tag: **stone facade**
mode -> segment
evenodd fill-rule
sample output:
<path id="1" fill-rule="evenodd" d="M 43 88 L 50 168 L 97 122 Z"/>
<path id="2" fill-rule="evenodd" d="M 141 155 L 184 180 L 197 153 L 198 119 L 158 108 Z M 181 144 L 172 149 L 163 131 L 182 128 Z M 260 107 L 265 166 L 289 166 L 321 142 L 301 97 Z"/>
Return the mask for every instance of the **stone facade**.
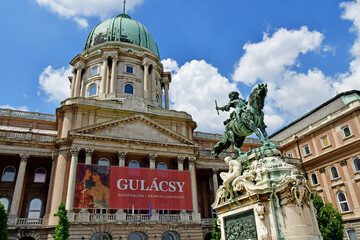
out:
<path id="1" fill-rule="evenodd" d="M 300 159 L 310 182 L 321 197 L 327 202 L 329 202 L 343 214 L 345 230 L 345 239 L 351 239 L 349 235 L 353 235 L 354 231 L 360 237 L 360 185 L 359 181 L 360 165 L 360 91 L 353 90 L 348 92 L 341 93 L 302 117 L 272 135 L 271 139 L 278 142 L 280 150 L 287 156 L 294 158 Z"/>

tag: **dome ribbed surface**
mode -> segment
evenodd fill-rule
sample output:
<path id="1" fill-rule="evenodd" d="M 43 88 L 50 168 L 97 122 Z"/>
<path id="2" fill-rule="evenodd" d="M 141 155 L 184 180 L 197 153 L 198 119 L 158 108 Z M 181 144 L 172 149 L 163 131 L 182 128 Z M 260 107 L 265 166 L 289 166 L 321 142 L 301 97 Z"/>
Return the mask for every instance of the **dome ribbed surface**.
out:
<path id="1" fill-rule="evenodd" d="M 105 21 L 97 25 L 90 33 L 85 44 L 84 49 L 88 49 L 94 46 L 105 42 L 116 41 L 130 43 L 147 48 L 148 49 L 153 52 L 156 56 L 160 58 L 158 49 L 157 45 L 155 41 L 147 29 L 142 24 L 135 20 L 131 19 L 127 14 L 121 14 L 116 17 Z"/>

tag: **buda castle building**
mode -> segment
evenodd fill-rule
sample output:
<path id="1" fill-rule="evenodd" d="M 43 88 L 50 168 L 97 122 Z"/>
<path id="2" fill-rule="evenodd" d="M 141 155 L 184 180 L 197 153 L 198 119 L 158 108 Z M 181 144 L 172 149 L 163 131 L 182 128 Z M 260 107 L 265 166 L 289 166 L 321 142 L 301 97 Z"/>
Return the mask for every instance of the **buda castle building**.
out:
<path id="1" fill-rule="evenodd" d="M 216 214 L 211 207 L 221 181 L 219 173 L 228 169 L 222 158 L 235 155 L 232 151 L 224 152 L 216 159 L 211 156 L 211 148 L 222 139 L 221 135 L 194 131 L 197 125 L 188 113 L 169 109 L 169 89 L 171 85 L 171 72 L 164 72 L 157 45 L 145 26 L 123 13 L 98 25 L 89 33 L 83 52 L 73 58 L 70 63 L 73 67 L 73 75 L 68 77 L 71 84 L 71 96 L 63 101 L 54 115 L 5 109 L 0 109 L 0 200 L 8 212 L 8 227 L 11 239 L 30 240 L 53 239 L 58 219 L 55 215 L 61 202 L 65 203 L 71 225 L 70 239 L 86 240 L 115 239 L 143 240 L 148 239 L 176 240 L 189 239 L 196 240 L 211 239 L 212 224 Z M 360 131 L 359 112 L 360 100 L 358 91 L 353 91 L 336 97 L 300 120 L 272 135 L 272 139 L 286 155 L 285 160 L 305 170 L 315 188 L 324 199 L 331 202 L 343 212 L 348 236 L 360 235 L 359 177 L 360 167 L 359 153 Z M 182 192 L 182 186 L 188 186 L 187 194 L 176 197 L 188 199 L 184 202 L 178 199 L 174 207 L 169 208 L 170 204 L 157 205 L 153 202 L 146 202 L 146 208 L 137 206 L 135 199 L 123 202 L 111 200 L 113 186 L 119 190 L 134 187 L 124 177 L 129 169 L 137 174 L 137 179 L 143 179 L 142 171 L 163 177 L 185 176 L 183 182 L 178 182 L 178 191 Z M 167 194 L 172 191 L 171 183 L 165 181 L 157 182 L 154 177 L 146 188 L 144 180 L 137 182 L 142 189 L 163 189 Z M 242 153 L 262 145 L 258 139 L 247 138 L 242 148 Z M 120 172 L 114 186 L 111 174 L 116 171 Z"/>

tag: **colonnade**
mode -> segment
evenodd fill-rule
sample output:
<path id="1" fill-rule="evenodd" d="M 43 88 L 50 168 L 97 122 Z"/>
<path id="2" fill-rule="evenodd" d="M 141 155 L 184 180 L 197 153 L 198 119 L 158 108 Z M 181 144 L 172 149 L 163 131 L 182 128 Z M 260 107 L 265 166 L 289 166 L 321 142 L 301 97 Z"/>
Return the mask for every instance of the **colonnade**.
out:
<path id="1" fill-rule="evenodd" d="M 98 96 L 101 98 L 116 98 L 116 91 L 117 87 L 116 86 L 118 74 L 118 68 L 119 58 L 117 52 L 110 52 L 112 53 L 107 53 L 102 56 L 101 78 L 100 83 L 98 89 Z M 154 102 L 156 101 L 156 93 L 157 95 L 155 80 L 155 71 L 152 70 L 157 64 L 148 58 L 144 58 L 142 62 L 143 74 L 142 89 L 138 89 L 143 92 L 140 94 L 143 99 Z M 80 59 L 74 66 L 73 71 L 73 76 L 71 84 L 71 97 L 77 97 L 84 96 L 83 87 L 84 89 L 84 84 L 83 73 L 86 68 L 86 64 Z M 170 74 L 165 74 L 161 79 L 160 92 L 159 91 L 160 102 L 162 102 L 162 95 L 164 92 L 165 109 L 169 109 L 169 90 Z M 113 61 L 109 70 L 109 68 L 109 60 Z"/>
<path id="2" fill-rule="evenodd" d="M 73 211 L 73 207 L 76 181 L 76 172 L 78 160 L 79 153 L 81 149 L 78 147 L 71 147 L 70 149 L 71 159 L 67 192 L 66 203 L 66 210 Z M 186 158 L 188 158 L 189 164 L 189 168 L 191 179 L 192 198 L 193 204 L 193 212 L 198 212 L 197 186 L 196 177 L 196 158 L 193 156 L 177 156 L 178 168 L 179 172 L 184 170 L 184 162 Z M 95 148 L 85 148 L 85 164 L 92 164 L 92 156 Z M 159 155 L 151 152 L 148 156 L 149 162 L 149 169 L 156 169 L 156 159 Z M 125 166 L 125 160 L 127 155 L 127 151 L 118 151 L 118 159 L 120 168 Z"/>

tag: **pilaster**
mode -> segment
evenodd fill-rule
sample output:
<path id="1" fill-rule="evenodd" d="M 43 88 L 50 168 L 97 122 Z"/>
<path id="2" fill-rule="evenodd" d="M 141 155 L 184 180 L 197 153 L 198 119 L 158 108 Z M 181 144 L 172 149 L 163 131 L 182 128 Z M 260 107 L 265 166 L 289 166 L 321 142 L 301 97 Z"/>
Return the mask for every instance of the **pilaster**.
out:
<path id="1" fill-rule="evenodd" d="M 149 154 L 150 168 L 151 169 L 155 169 L 156 167 L 156 159 L 158 155 L 159 154 L 151 154 L 153 153 Z"/>
<path id="2" fill-rule="evenodd" d="M 94 148 L 85 148 L 85 154 L 86 156 L 85 160 L 85 164 L 89 165 L 92 164 L 92 157 L 94 150 Z"/>
<path id="3" fill-rule="evenodd" d="M 127 153 L 126 151 L 118 151 L 119 167 L 124 167 L 125 165 L 125 161 Z"/>

